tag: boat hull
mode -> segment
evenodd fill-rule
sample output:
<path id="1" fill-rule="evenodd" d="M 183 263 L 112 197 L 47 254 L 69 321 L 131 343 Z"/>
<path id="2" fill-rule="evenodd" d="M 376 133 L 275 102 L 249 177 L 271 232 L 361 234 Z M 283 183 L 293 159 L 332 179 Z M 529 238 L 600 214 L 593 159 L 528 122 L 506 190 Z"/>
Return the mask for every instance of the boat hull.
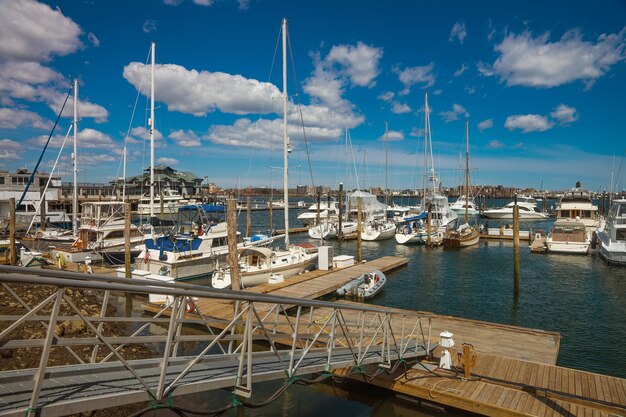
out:
<path id="1" fill-rule="evenodd" d="M 391 225 L 390 227 L 384 228 L 374 228 L 370 229 L 366 228 L 362 231 L 361 236 L 362 240 L 367 241 L 378 241 L 390 239 L 394 237 L 395 233 L 395 226 Z"/>
<path id="2" fill-rule="evenodd" d="M 550 253 L 582 254 L 586 254 L 589 252 L 590 242 L 578 242 L 556 241 L 552 241 L 548 239 L 546 242 L 547 251 Z"/>

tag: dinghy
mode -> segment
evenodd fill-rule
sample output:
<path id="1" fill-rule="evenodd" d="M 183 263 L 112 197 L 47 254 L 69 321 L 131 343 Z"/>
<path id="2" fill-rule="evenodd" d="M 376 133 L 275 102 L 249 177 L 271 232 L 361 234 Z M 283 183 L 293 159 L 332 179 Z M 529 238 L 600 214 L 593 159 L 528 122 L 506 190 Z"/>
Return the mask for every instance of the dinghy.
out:
<path id="1" fill-rule="evenodd" d="M 365 300 L 371 298 L 381 291 L 386 282 L 386 276 L 380 271 L 376 270 L 364 274 L 354 279 L 345 285 L 341 287 L 335 292 L 340 296 L 352 297 Z"/>

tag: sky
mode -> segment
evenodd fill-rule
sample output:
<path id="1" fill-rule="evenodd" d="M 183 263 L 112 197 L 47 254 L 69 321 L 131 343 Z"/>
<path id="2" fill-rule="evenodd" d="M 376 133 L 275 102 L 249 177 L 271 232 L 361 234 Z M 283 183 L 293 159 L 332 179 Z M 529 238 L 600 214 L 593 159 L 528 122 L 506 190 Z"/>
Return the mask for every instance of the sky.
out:
<path id="1" fill-rule="evenodd" d="M 421 188 L 424 168 L 424 102 L 428 93 L 433 163 L 445 187 L 461 184 L 465 146 L 465 119 L 468 123 L 471 182 L 479 186 L 499 185 L 550 190 L 569 189 L 579 180 L 587 190 L 626 189 L 626 4 L 625 0 L 575 1 L 401 1 L 165 0 L 70 0 L 64 1 L 0 0 L 0 170 L 34 169 L 74 78 L 79 80 L 78 177 L 80 182 L 108 182 L 123 176 L 122 153 L 127 144 L 127 176 L 136 175 L 149 167 L 150 44 L 155 42 L 155 161 L 191 173 L 223 187 L 282 186 L 283 154 L 283 97 L 281 21 L 288 20 L 288 129 L 292 151 L 289 157 L 289 184 L 359 187 Z M 71 96 L 53 135 L 40 169 L 50 172 L 58 158 L 56 173 L 71 181 L 72 134 L 64 141 L 73 117 Z"/>

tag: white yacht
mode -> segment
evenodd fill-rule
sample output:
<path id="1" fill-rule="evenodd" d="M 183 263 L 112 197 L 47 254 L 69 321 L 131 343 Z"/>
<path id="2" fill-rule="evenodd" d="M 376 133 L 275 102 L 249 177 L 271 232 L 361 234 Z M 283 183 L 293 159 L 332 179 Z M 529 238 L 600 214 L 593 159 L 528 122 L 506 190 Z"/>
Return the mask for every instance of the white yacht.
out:
<path id="1" fill-rule="evenodd" d="M 335 218 L 337 217 L 339 212 L 337 204 L 334 200 L 329 203 L 320 202 L 319 212 L 319 216 L 320 222 L 330 217 Z M 301 222 L 304 226 L 310 226 L 315 225 L 318 217 L 318 208 L 317 204 L 312 204 L 306 212 L 302 213 L 297 217 Z"/>
<path id="2" fill-rule="evenodd" d="M 577 182 L 577 187 L 565 192 L 562 197 L 559 204 L 556 209 L 556 219 L 567 219 L 579 221 L 585 225 L 586 230 L 589 240 L 594 232 L 600 227 L 601 217 L 598 213 L 598 207 L 593 204 L 590 195 L 582 189 L 580 182 Z"/>
<path id="3" fill-rule="evenodd" d="M 456 201 L 450 204 L 450 209 L 458 214 L 465 214 L 466 210 L 466 195 L 461 195 Z M 474 199 L 470 197 L 467 204 L 467 212 L 469 216 L 473 216 L 479 214 L 479 210 L 476 205 Z"/>
<path id="4" fill-rule="evenodd" d="M 525 220 L 539 220 L 548 218 L 547 214 L 539 211 L 535 199 L 529 196 L 522 196 L 517 196 L 517 204 L 519 208 L 519 218 Z M 483 216 L 490 219 L 509 220 L 513 220 L 513 208 L 516 202 L 512 201 L 503 207 L 499 208 L 486 210 L 483 212 Z"/>
<path id="5" fill-rule="evenodd" d="M 617 265 L 626 266 L 626 199 L 619 199 L 612 202 L 609 214 L 604 225 L 597 230 L 598 248 L 600 254 L 608 263 Z"/>
<path id="6" fill-rule="evenodd" d="M 591 243 L 591 239 L 586 230 L 585 224 L 579 220 L 575 219 L 562 218 L 556 220 L 550 232 L 546 238 L 545 245 L 548 252 L 576 254 L 588 254 Z"/>
<path id="7" fill-rule="evenodd" d="M 76 263 L 83 263 L 88 256 L 93 261 L 103 259 L 112 264 L 124 263 L 125 250 L 125 224 L 124 215 L 125 203 L 111 201 L 109 202 L 91 202 L 82 204 L 81 219 L 77 237 L 71 245 L 65 245 L 51 246 L 53 256 L 61 258 L 60 262 L 70 261 Z M 130 237 L 131 247 L 142 243 L 144 236 L 140 229 L 131 223 L 130 228 Z M 140 253 L 136 248 L 130 251 L 133 257 Z"/>
<path id="8" fill-rule="evenodd" d="M 166 214 L 176 214 L 179 208 L 186 205 L 195 203 L 195 200 L 188 200 L 181 196 L 178 191 L 166 187 L 159 196 L 155 196 L 153 207 L 154 213 L 156 216 Z M 145 215 L 150 215 L 151 211 L 151 204 L 149 195 L 142 197 L 138 206 L 138 214 Z"/>

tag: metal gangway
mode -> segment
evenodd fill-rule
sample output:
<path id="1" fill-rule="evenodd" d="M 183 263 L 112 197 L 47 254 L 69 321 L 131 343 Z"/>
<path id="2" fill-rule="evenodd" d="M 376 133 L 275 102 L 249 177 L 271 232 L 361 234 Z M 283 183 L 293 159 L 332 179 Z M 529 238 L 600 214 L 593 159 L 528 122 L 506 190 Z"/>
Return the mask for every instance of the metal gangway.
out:
<path id="1" fill-rule="evenodd" d="M 188 284 L 100 276 L 63 271 L 1 266 L 0 271 L 0 300 L 3 310 L 12 313 L 0 315 L 0 363 L 5 363 L 0 375 L 0 416 L 63 415 L 150 401 L 155 407 L 172 403 L 176 396 L 218 389 L 231 389 L 238 398 L 250 398 L 254 382 L 282 379 L 287 385 L 296 378 L 315 373 L 325 373 L 342 368 L 362 369 L 363 365 L 376 364 L 384 371 L 401 362 L 429 355 L 434 347 L 430 342 L 431 318 L 427 315 L 356 303 L 342 303 L 290 298 L 250 292 L 221 290 Z M 160 297 L 165 301 L 157 314 L 130 315 L 111 307 L 125 296 Z M 36 355 L 39 365 L 20 370 L 20 361 L 9 360 L 24 354 Z M 198 306 L 207 302 L 224 304 L 220 314 L 206 316 Z M 99 301 L 88 309 L 85 298 Z M 71 363 L 58 363 L 58 357 L 71 359 Z M 145 353 L 138 358 L 137 346 Z M 72 326 L 82 330 L 72 332 Z"/>

